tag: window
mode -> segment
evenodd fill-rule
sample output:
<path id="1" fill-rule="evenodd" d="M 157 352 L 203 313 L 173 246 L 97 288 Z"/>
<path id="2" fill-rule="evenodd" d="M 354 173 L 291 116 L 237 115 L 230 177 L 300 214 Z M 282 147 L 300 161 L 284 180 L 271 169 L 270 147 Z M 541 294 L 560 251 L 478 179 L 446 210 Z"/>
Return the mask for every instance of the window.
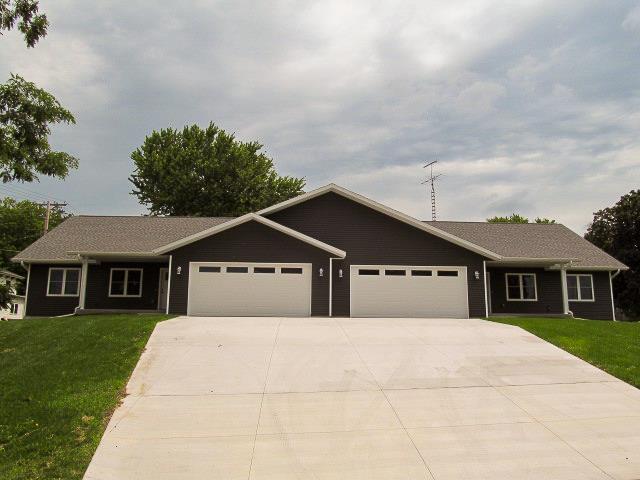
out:
<path id="1" fill-rule="evenodd" d="M 567 274 L 567 283 L 568 301 L 594 301 L 593 280 L 591 274 Z"/>
<path id="2" fill-rule="evenodd" d="M 301 268 L 294 268 L 288 267 L 285 267 L 281 268 L 281 273 L 284 274 L 301 274 L 303 273 L 303 269 Z"/>
<path id="3" fill-rule="evenodd" d="M 10 313 L 13 315 L 17 315 L 19 312 L 19 304 L 11 304 L 10 309 Z"/>
<path id="4" fill-rule="evenodd" d="M 405 270 L 395 269 L 387 269 L 389 270 L 385 270 L 385 275 L 388 276 L 406 276 L 406 272 Z"/>
<path id="5" fill-rule="evenodd" d="M 536 277 L 535 274 L 525 273 L 521 274 L 507 273 L 506 278 L 507 300 L 512 301 L 537 301 Z"/>
<path id="6" fill-rule="evenodd" d="M 430 270 L 412 270 L 411 273 L 412 276 L 427 277 L 431 277 L 432 275 L 432 271 Z"/>
<path id="7" fill-rule="evenodd" d="M 436 274 L 440 277 L 445 277 L 443 276 L 450 277 L 457 277 L 458 275 L 458 271 L 440 270 Z"/>
<path id="8" fill-rule="evenodd" d="M 379 275 L 379 270 L 375 269 L 359 269 L 358 272 L 359 275 Z"/>
<path id="9" fill-rule="evenodd" d="M 255 272 L 253 273 L 264 273 L 271 274 L 275 273 L 276 270 L 275 267 L 254 267 L 253 271 Z"/>
<path id="10" fill-rule="evenodd" d="M 49 274 L 48 281 L 47 296 L 79 296 L 80 274 L 80 268 L 49 268 Z"/>
<path id="11" fill-rule="evenodd" d="M 142 277 L 143 269 L 138 269 L 111 268 L 110 279 L 109 297 L 142 297 Z"/>
<path id="12" fill-rule="evenodd" d="M 226 267 L 226 272 L 229 273 L 248 273 L 248 267 L 238 266 L 228 266 L 230 267 Z"/>
<path id="13" fill-rule="evenodd" d="M 200 266 L 199 268 L 199 272 L 202 273 L 217 273 L 221 272 L 221 267 L 217 266 Z"/>

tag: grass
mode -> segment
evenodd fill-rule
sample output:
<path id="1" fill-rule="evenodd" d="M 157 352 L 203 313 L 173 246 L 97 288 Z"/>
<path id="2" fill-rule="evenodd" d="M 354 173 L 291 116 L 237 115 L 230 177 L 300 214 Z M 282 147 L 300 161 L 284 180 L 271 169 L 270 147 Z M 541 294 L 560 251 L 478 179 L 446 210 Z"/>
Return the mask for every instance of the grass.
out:
<path id="1" fill-rule="evenodd" d="M 58 318 L 29 319 L 22 321 L 0 322 L 0 478 L 7 480 L 28 479 L 81 479 L 96 448 L 109 418 L 123 394 L 126 383 L 156 323 L 170 317 L 159 315 L 100 315 Z"/>
<path id="2" fill-rule="evenodd" d="M 493 317 L 488 320 L 518 326 L 582 359 L 624 381 L 640 388 L 640 323 L 618 322 L 562 318 L 528 317 Z"/>

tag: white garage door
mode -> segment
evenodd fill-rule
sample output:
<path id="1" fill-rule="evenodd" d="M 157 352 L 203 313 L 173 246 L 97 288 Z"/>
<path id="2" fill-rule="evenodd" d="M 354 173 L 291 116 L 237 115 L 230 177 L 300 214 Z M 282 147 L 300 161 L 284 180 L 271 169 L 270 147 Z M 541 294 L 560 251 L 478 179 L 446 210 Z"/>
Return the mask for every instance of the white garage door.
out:
<path id="1" fill-rule="evenodd" d="M 198 316 L 309 316 L 311 312 L 311 264 L 227 263 L 202 262 L 190 264 L 188 314 Z"/>
<path id="2" fill-rule="evenodd" d="M 350 272 L 351 306 L 351 316 L 360 317 L 441 317 L 468 318 L 467 278 L 466 267 L 444 267 L 371 265 L 353 265 Z"/>

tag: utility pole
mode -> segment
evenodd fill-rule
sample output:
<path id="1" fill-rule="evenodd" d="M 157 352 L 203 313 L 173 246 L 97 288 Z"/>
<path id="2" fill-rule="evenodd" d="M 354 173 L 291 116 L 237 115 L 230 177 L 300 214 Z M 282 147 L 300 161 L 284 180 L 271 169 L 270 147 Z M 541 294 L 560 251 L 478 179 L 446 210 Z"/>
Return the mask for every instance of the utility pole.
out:
<path id="1" fill-rule="evenodd" d="M 433 165 L 437 163 L 437 159 L 423 166 L 423 168 L 429 168 L 429 176 L 420 184 L 428 184 L 430 187 L 430 197 L 431 203 L 432 221 L 436 221 L 436 202 L 435 181 L 443 174 L 439 174 L 435 176 L 433 174 Z"/>
<path id="2" fill-rule="evenodd" d="M 41 206 L 46 207 L 44 222 L 43 235 L 47 233 L 49 228 L 50 215 L 52 208 L 59 208 L 67 206 L 67 203 L 63 203 L 47 201 L 48 202 L 39 204 Z"/>

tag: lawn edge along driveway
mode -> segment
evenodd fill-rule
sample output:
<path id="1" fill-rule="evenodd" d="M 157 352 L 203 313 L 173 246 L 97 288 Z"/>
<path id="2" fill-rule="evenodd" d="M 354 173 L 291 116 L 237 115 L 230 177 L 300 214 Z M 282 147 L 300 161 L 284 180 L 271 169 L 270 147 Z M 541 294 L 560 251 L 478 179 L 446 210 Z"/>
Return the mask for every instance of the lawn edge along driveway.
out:
<path id="1" fill-rule="evenodd" d="M 640 322 L 618 322 L 572 318 L 542 317 L 489 317 L 490 321 L 518 326 L 531 333 L 584 360 L 618 378 L 640 389 L 640 326 Z"/>
<path id="2" fill-rule="evenodd" d="M 93 455 L 111 415 L 123 396 L 126 384 L 156 324 L 172 316 L 157 314 L 128 314 L 124 315 L 95 315 L 54 318 L 38 318 L 0 323 L 0 478 L 9 480 L 24 479 L 70 479 L 81 478 Z"/>

